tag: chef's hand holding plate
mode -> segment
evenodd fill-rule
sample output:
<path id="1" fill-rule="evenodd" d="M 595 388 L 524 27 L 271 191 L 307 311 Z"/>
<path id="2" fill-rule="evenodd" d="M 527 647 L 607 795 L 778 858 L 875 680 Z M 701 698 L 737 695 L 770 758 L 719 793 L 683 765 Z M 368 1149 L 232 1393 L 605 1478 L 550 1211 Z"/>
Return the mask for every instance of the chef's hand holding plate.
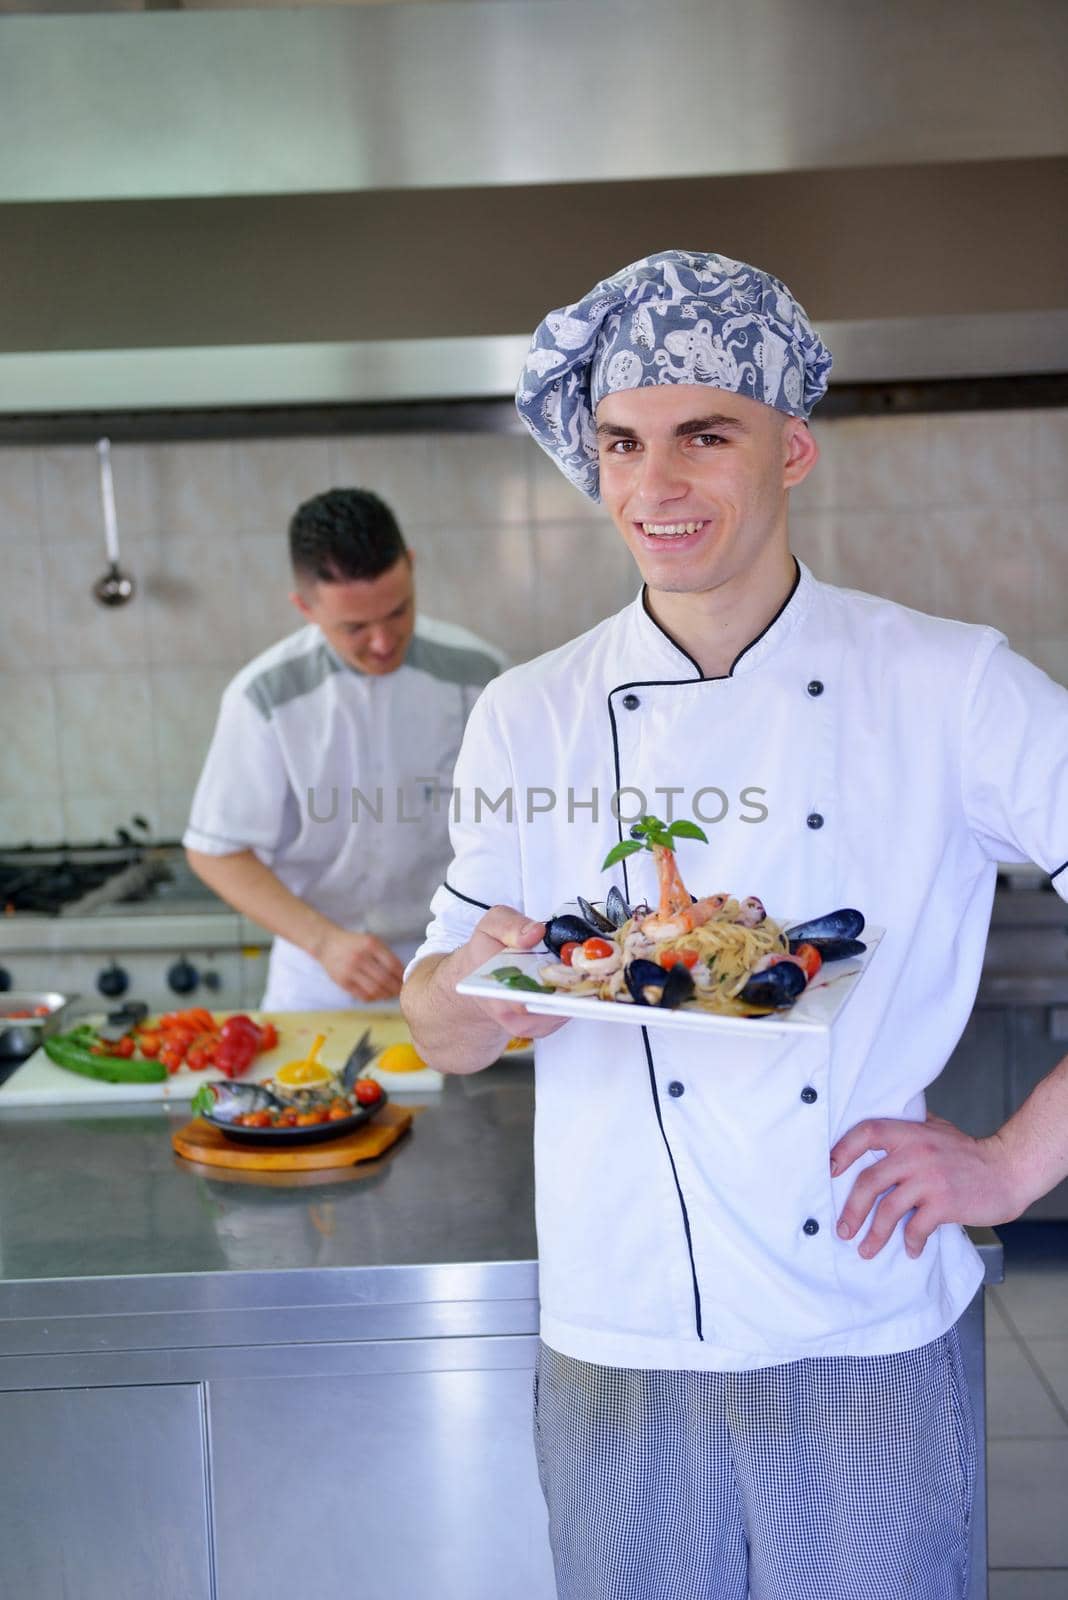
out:
<path id="1" fill-rule="evenodd" d="M 404 966 L 391 948 L 373 935 L 336 928 L 326 934 L 316 953 L 317 959 L 332 980 L 348 993 L 364 1001 L 388 1000 L 400 995 Z"/>
<path id="2" fill-rule="evenodd" d="M 859 1254 L 867 1259 L 876 1255 L 891 1237 L 898 1223 L 907 1217 L 903 1238 L 909 1256 L 919 1257 L 929 1236 L 941 1223 L 986 1226 L 1013 1220 L 1027 1204 L 1020 1205 L 1014 1165 L 998 1133 L 986 1138 L 971 1137 L 946 1120 L 929 1113 L 923 1122 L 885 1118 L 866 1119 L 855 1126 L 831 1149 L 831 1176 L 842 1174 L 866 1151 L 886 1152 L 856 1179 L 837 1225 L 839 1237 L 854 1239 L 872 1211 L 872 1223 L 859 1246 Z"/>
<path id="3" fill-rule="evenodd" d="M 545 923 L 530 920 L 522 913 L 506 905 L 491 907 L 478 923 L 469 941 L 453 958 L 463 956 L 464 966 L 455 970 L 454 976 L 457 981 L 488 961 L 508 951 L 530 951 L 544 940 Z M 556 1031 L 570 1019 L 532 1014 L 523 1005 L 468 997 L 468 1003 L 477 1007 L 513 1037 L 542 1038 Z"/>
<path id="4" fill-rule="evenodd" d="M 488 909 L 466 942 L 447 955 L 430 955 L 415 966 L 402 994 L 402 1008 L 417 1049 L 427 1064 L 448 1073 L 475 1073 L 499 1058 L 511 1037 L 541 1038 L 558 1030 L 569 1018 L 530 1014 L 520 1003 L 456 994 L 456 984 L 490 960 L 510 951 L 529 951 L 540 945 L 546 927 L 511 907 L 500 905 Z"/>

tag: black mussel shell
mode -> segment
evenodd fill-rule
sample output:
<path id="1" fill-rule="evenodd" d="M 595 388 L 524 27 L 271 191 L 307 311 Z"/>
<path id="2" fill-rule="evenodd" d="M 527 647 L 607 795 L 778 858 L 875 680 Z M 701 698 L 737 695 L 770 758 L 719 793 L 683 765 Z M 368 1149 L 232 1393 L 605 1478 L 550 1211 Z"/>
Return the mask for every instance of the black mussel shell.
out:
<path id="1" fill-rule="evenodd" d="M 640 958 L 630 961 L 625 970 L 625 979 L 628 989 L 636 1003 L 640 1005 L 659 1004 L 659 999 L 652 1002 L 646 997 L 646 990 L 653 990 L 659 996 L 662 992 L 669 974 L 656 963 Z"/>
<path id="2" fill-rule="evenodd" d="M 806 973 L 795 962 L 781 961 L 750 978 L 738 996 L 744 1003 L 775 1008 L 788 1007 L 806 987 Z"/>
<path id="3" fill-rule="evenodd" d="M 618 887 L 614 886 L 609 890 L 605 907 L 606 916 L 614 928 L 622 927 L 633 915 L 632 911 Z"/>
<path id="4" fill-rule="evenodd" d="M 680 963 L 668 971 L 651 961 L 639 957 L 628 964 L 625 973 L 625 979 L 630 993 L 638 1005 L 654 1005 L 671 1009 L 676 1008 L 692 997 L 695 987 L 692 975 L 686 967 Z"/>
<path id="5" fill-rule="evenodd" d="M 789 940 L 790 952 L 795 954 L 800 943 L 807 943 L 816 949 L 824 963 L 832 962 L 863 954 L 867 948 L 866 944 L 856 939 L 838 938 L 811 938 L 800 940 L 791 936 Z"/>
<path id="6" fill-rule="evenodd" d="M 562 946 L 569 942 L 585 942 L 588 938 L 600 935 L 601 930 L 583 918 L 570 913 L 554 917 L 546 923 L 545 944 L 552 954 L 559 956 Z"/>
<path id="7" fill-rule="evenodd" d="M 818 939 L 857 939 L 865 926 L 865 919 L 862 913 L 852 908 L 842 908 L 786 929 L 790 941 L 812 941 Z"/>
<path id="8" fill-rule="evenodd" d="M 694 996 L 695 986 L 692 974 L 680 961 L 668 972 L 659 1003 L 661 1007 L 675 1009 Z"/>
<path id="9" fill-rule="evenodd" d="M 598 933 L 614 933 L 615 926 L 606 915 L 579 895 L 577 901 L 581 914 L 594 928 Z"/>

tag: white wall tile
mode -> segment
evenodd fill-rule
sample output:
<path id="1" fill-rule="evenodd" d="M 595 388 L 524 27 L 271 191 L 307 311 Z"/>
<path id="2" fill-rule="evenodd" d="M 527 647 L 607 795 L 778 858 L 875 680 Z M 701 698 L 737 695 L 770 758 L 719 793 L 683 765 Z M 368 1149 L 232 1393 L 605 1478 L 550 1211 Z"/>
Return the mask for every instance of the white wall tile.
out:
<path id="1" fill-rule="evenodd" d="M 129 793 L 116 822 L 124 821 L 133 812 L 149 807 L 141 813 L 149 817 L 158 811 L 150 685 L 146 672 L 119 671 L 60 671 L 54 675 L 64 795 L 67 800 L 83 795 Z"/>
<path id="2" fill-rule="evenodd" d="M 928 503 L 939 506 L 1016 506 L 1028 503 L 1033 496 L 1035 435 L 1031 417 L 1024 411 L 940 415 L 915 419 L 930 435 L 935 482 L 933 496 Z"/>
<path id="3" fill-rule="evenodd" d="M 154 788 L 150 795 L 148 783 L 135 772 L 128 787 L 121 785 L 112 778 L 112 787 L 98 792 L 80 791 L 66 794 L 63 805 L 65 835 L 68 842 L 86 844 L 115 842 L 117 828 L 128 827 L 132 815 L 137 814 L 149 823 L 154 838 L 160 837 L 158 810 Z"/>
<path id="4" fill-rule="evenodd" d="M 141 494 L 147 526 L 141 531 L 221 540 L 229 537 L 236 528 L 237 518 L 234 447 L 230 442 L 202 442 L 186 444 L 164 444 L 143 449 Z M 116 479 L 116 506 L 121 531 L 122 515 L 118 508 L 119 488 Z"/>
<path id="5" fill-rule="evenodd" d="M 48 615 L 44 557 L 39 543 L 32 538 L 4 545 L 2 557 L 4 577 L 0 590 L 0 670 L 24 671 L 48 667 L 52 654 Z"/>
<path id="6" fill-rule="evenodd" d="M 240 618 L 243 660 L 249 660 L 278 641 L 305 625 L 304 620 L 288 598 L 294 586 L 287 547 L 283 541 L 268 540 L 256 535 L 241 534 L 235 540 L 240 568 Z"/>
<path id="7" fill-rule="evenodd" d="M 1032 512 L 1026 508 L 1008 507 L 931 512 L 929 519 L 931 544 L 942 566 L 945 614 L 963 620 L 991 625 L 1005 632 L 1014 647 L 1026 654 L 1027 641 L 1034 635 L 1036 587 Z"/>
<path id="8" fill-rule="evenodd" d="M 153 667 L 151 681 L 156 759 L 161 797 L 176 790 L 187 796 L 191 794 L 204 763 L 217 718 L 222 694 L 233 674 L 228 667 Z"/>
<path id="9" fill-rule="evenodd" d="M 418 609 L 433 617 L 461 624 L 505 651 L 513 662 L 530 658 L 538 649 L 537 601 L 530 530 L 523 525 L 494 529 L 465 526 L 413 530 L 413 547 L 419 552 L 415 572 Z"/>
<path id="10" fill-rule="evenodd" d="M 61 668 L 138 666 L 147 661 L 146 606 L 146 552 L 141 540 L 131 536 L 122 546 L 122 566 L 135 581 L 135 594 L 125 605 L 106 607 L 94 598 L 93 587 L 106 570 L 103 544 L 83 539 L 48 540 L 43 548 L 50 658 L 53 665 Z"/>
<path id="11" fill-rule="evenodd" d="M 1037 412 L 1030 415 L 1034 441 L 1034 469 L 1032 485 L 1034 499 L 1040 501 L 1068 501 L 1068 409 Z"/>
<path id="12" fill-rule="evenodd" d="M 820 434 L 822 457 L 810 475 L 814 492 L 822 495 L 823 504 L 838 510 L 910 509 L 937 503 L 938 487 L 933 457 L 929 417 L 844 418 L 826 426 Z"/>
<path id="13" fill-rule="evenodd" d="M 586 519 L 604 521 L 609 520 L 601 504 L 592 500 L 568 480 L 547 454 L 531 439 L 524 443 L 529 464 L 532 504 L 532 517 L 537 522 L 551 522 L 574 521 Z"/>
<path id="14" fill-rule="evenodd" d="M 0 848 L 29 844 L 56 844 L 62 842 L 65 836 L 62 801 L 58 789 L 14 795 L 0 795 Z"/>
<path id="15" fill-rule="evenodd" d="M 236 513 L 235 531 L 262 535 L 285 543 L 289 521 L 299 504 L 332 487 L 330 442 L 324 438 L 293 438 L 265 441 L 240 441 L 234 445 Z"/>
<path id="16" fill-rule="evenodd" d="M 146 543 L 143 584 L 148 660 L 162 665 L 231 663 L 243 655 L 242 620 L 242 597 L 246 576 L 237 538 L 163 535 Z"/>
<path id="17" fill-rule="evenodd" d="M 555 648 L 580 634 L 633 601 L 641 586 L 641 576 L 619 533 L 609 524 L 580 521 L 539 524 L 534 531 L 535 567 L 539 652 Z"/>
<path id="18" fill-rule="evenodd" d="M 98 540 L 102 569 L 105 549 L 105 534 L 100 489 L 98 458 L 94 444 L 64 447 L 43 447 L 38 454 L 38 479 L 41 534 L 46 543 L 70 544 L 74 539 Z M 116 484 L 116 515 L 121 536 L 123 526 L 119 486 Z"/>
<path id="19" fill-rule="evenodd" d="M 437 517 L 448 526 L 466 525 L 493 528 L 509 524 L 528 523 L 531 513 L 530 470 L 530 442 L 525 438 L 504 434 L 454 434 L 442 434 L 434 443 L 434 469 L 437 492 Z"/>
<path id="20" fill-rule="evenodd" d="M 829 513 L 827 517 L 828 551 L 833 582 L 845 588 L 876 594 L 931 614 L 942 615 L 946 604 L 941 576 L 941 557 L 931 522 L 931 514 L 925 511 L 883 511 Z"/>
<path id="21" fill-rule="evenodd" d="M 38 452 L 32 448 L 6 447 L 0 449 L 0 540 L 36 542 L 40 537 L 36 464 Z"/>
<path id="22" fill-rule="evenodd" d="M 436 472 L 437 455 L 434 436 L 414 434 L 362 435 L 338 438 L 330 441 L 331 487 L 362 487 L 373 491 L 389 506 L 405 535 L 409 523 L 441 523 Z"/>
<path id="23" fill-rule="evenodd" d="M 1059 633 L 1068 639 L 1068 496 L 1063 502 L 1038 505 L 1033 510 L 1033 571 L 1035 586 L 1035 610 L 1032 624 L 1037 634 L 1048 636 Z"/>
<path id="24" fill-rule="evenodd" d="M 792 500 L 789 522 L 790 547 L 800 560 L 805 563 L 817 578 L 825 582 L 836 582 L 834 559 L 835 550 L 828 516 L 820 511 L 795 512 Z"/>
<path id="25" fill-rule="evenodd" d="M 62 783 L 59 759 L 59 735 L 60 717 L 51 675 L 35 673 L 5 673 L 0 680 L 0 746 L 4 753 L 3 791 L 10 799 L 45 792 L 58 792 Z"/>

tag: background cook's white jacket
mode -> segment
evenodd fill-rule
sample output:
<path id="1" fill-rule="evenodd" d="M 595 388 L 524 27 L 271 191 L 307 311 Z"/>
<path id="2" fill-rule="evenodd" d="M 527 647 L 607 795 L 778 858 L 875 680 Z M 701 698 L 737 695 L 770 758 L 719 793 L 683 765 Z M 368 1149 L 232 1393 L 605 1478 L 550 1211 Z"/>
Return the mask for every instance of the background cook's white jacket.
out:
<path id="1" fill-rule="evenodd" d="M 404 665 L 387 675 L 367 675 L 343 662 L 314 624 L 302 628 L 248 663 L 227 687 L 183 842 L 190 848 L 217 856 L 251 848 L 291 892 L 343 927 L 370 932 L 398 949 L 402 959 L 410 955 L 425 925 L 427 904 L 449 859 L 448 794 L 466 720 L 483 685 L 505 664 L 498 651 L 465 629 L 419 615 Z M 304 951 L 283 938 L 274 939 L 266 1005 L 293 1008 L 355 1004 Z"/>
<path id="2" fill-rule="evenodd" d="M 417 960 L 464 943 L 482 911 L 478 903 L 509 903 L 540 919 L 579 893 L 600 899 L 624 871 L 599 872 L 618 833 L 608 802 L 619 784 L 643 790 L 650 810 L 663 816 L 667 801 L 656 790 L 676 786 L 675 815 L 694 816 L 692 796 L 709 787 L 727 798 L 723 820 L 706 826 L 710 844 L 681 841 L 681 873 L 695 893 L 758 894 L 773 913 L 793 920 L 851 904 L 888 931 L 875 960 L 830 1034 L 830 1042 L 761 1038 L 755 1025 L 751 1042 L 574 1020 L 536 1046 L 536 1203 L 544 1338 L 553 1348 L 586 1361 L 640 1367 L 742 1369 L 823 1354 L 873 1354 L 909 1349 L 938 1336 L 961 1314 L 983 1276 L 979 1258 L 960 1226 L 942 1226 L 915 1262 L 904 1252 L 901 1226 L 875 1260 L 861 1260 L 855 1242 L 840 1241 L 834 1225 L 863 1161 L 832 1182 L 828 1154 L 835 1140 L 862 1117 L 923 1118 L 925 1087 L 939 1074 L 968 1020 L 980 974 L 998 861 L 1031 859 L 1056 874 L 1055 887 L 1068 899 L 1068 693 L 1011 650 L 995 630 L 931 617 L 817 582 L 805 568 L 784 610 L 736 662 L 731 677 L 702 681 L 693 662 L 649 618 L 641 600 L 561 649 L 513 670 L 487 687 L 470 721 L 455 776 L 462 820 L 453 819 L 454 858 Z M 629 901 L 655 896 L 655 873 L 646 853 L 625 862 Z M 510 785 L 517 802 L 516 826 L 502 809 L 472 822 L 478 786 L 494 799 Z M 555 790 L 554 811 L 526 818 L 526 791 Z M 711 818 L 724 809 L 716 794 L 701 796 L 697 807 Z M 595 823 L 587 808 L 595 788 L 601 801 Z M 637 814 L 637 796 L 623 796 L 626 816 Z"/>

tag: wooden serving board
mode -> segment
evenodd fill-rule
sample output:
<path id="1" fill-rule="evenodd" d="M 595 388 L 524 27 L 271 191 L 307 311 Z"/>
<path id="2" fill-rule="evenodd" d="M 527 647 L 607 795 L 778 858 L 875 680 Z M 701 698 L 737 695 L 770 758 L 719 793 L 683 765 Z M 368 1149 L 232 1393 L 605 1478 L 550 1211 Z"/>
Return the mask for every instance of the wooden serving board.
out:
<path id="1" fill-rule="evenodd" d="M 178 1154 L 187 1160 L 204 1165 L 264 1172 L 294 1172 L 346 1166 L 377 1157 L 394 1144 L 410 1126 L 414 1115 L 411 1109 L 398 1107 L 392 1103 L 386 1105 L 376 1117 L 351 1133 L 330 1141 L 304 1146 L 292 1145 L 273 1148 L 242 1145 L 226 1138 L 224 1134 L 201 1118 L 195 1119 L 172 1134 L 172 1146 Z"/>

